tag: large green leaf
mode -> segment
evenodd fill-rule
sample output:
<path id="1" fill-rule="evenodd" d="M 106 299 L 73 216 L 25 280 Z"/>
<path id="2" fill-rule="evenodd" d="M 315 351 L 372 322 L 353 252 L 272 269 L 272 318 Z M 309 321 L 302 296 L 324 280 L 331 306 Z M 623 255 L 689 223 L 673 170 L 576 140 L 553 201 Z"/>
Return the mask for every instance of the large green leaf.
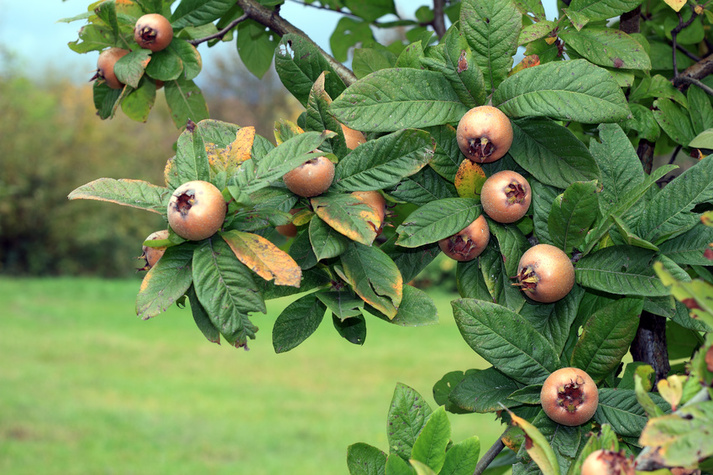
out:
<path id="1" fill-rule="evenodd" d="M 667 240 L 659 246 L 659 250 L 665 255 L 678 264 L 710 266 L 712 261 L 704 254 L 710 249 L 710 245 L 713 241 L 713 228 L 699 223 L 688 231 L 674 239 Z"/>
<path id="2" fill-rule="evenodd" d="M 190 120 L 196 123 L 204 119 L 208 119 L 209 115 L 205 99 L 199 87 L 191 80 L 187 80 L 179 77 L 177 80 L 166 82 L 164 88 L 166 101 L 169 107 L 174 124 L 180 129 L 186 126 L 187 122 Z"/>
<path id="3" fill-rule="evenodd" d="M 493 104 L 511 118 L 526 117 L 549 117 L 554 119 L 590 123 L 615 122 L 627 118 L 630 114 L 624 94 L 616 81 L 607 71 L 584 60 L 571 60 L 543 64 L 522 70 L 505 80 L 495 92 L 493 96 Z"/>
<path id="4" fill-rule="evenodd" d="M 155 102 L 156 92 L 156 86 L 154 82 L 144 79 L 140 81 L 139 88 L 132 91 L 121 101 L 122 110 L 126 116 L 133 120 L 141 122 L 146 122 L 150 112 Z"/>
<path id="5" fill-rule="evenodd" d="M 439 126 L 431 127 L 424 129 L 429 133 L 436 143 L 435 153 L 429 165 L 440 175 L 452 183 L 458 171 L 460 164 L 463 160 L 463 156 L 457 143 L 456 128 L 448 124 Z"/>
<path id="6" fill-rule="evenodd" d="M 209 342 L 220 344 L 220 333 L 211 320 L 208 314 L 201 304 L 196 295 L 194 287 L 192 285 L 186 294 L 188 297 L 191 310 L 194 321 L 201 332 Z"/>
<path id="7" fill-rule="evenodd" d="M 356 130 L 386 132 L 409 128 L 420 128 L 458 122 L 467 110 L 446 78 L 440 73 L 432 71 L 406 68 L 401 68 L 379 70 L 367 76 L 348 87 L 332 104 L 330 109 L 339 121 Z"/>
<path id="8" fill-rule="evenodd" d="M 713 107 L 710 102 L 708 94 L 694 84 L 688 88 L 687 97 L 689 105 L 688 109 L 693 128 L 695 134 L 699 135 L 705 131 L 713 127 Z"/>
<path id="9" fill-rule="evenodd" d="M 341 256 L 341 262 L 345 278 L 360 297 L 392 320 L 396 316 L 403 297 L 403 279 L 396 265 L 385 253 L 375 246 L 367 246 L 353 241 Z"/>
<path id="10" fill-rule="evenodd" d="M 349 240 L 343 235 L 330 226 L 317 216 L 313 216 L 310 221 L 308 229 L 310 241 L 316 258 L 320 260 L 336 257 L 343 253 L 348 246 Z"/>
<path id="11" fill-rule="evenodd" d="M 182 184 L 189 181 L 198 180 L 208 181 L 210 178 L 210 167 L 204 139 L 203 138 L 203 130 L 192 123 L 178 138 L 177 145 L 176 155 L 171 164 L 171 173 L 176 179 L 175 181 Z"/>
<path id="12" fill-rule="evenodd" d="M 357 443 L 349 446 L 347 452 L 347 464 L 350 475 L 384 475 L 387 456 L 384 452 L 377 448 L 364 443 Z"/>
<path id="13" fill-rule="evenodd" d="M 507 376 L 525 385 L 541 383 L 554 371 L 560 367 L 560 360 L 551 344 L 543 335 L 536 331 L 524 317 L 502 306 L 489 302 L 470 299 L 459 299 L 452 302 L 455 320 L 463 338 L 473 350 Z"/>
<path id="14" fill-rule="evenodd" d="M 507 407 L 518 406 L 518 402 L 508 397 L 513 393 L 524 386 L 493 367 L 482 370 L 474 370 L 466 373 L 462 380 L 454 387 L 449 396 L 449 400 L 462 410 L 479 413 L 496 412 L 502 410 L 503 406 Z"/>
<path id="15" fill-rule="evenodd" d="M 656 256 L 655 252 L 637 247 L 623 245 L 608 247 L 583 257 L 577 264 L 575 273 L 577 282 L 586 287 L 606 292 L 634 296 L 645 296 L 652 297 L 669 295 L 670 291 L 663 285 L 653 270 L 652 266 Z"/>
<path id="16" fill-rule="evenodd" d="M 567 128 L 549 119 L 532 118 L 513 120 L 514 140 L 509 152 L 518 165 L 525 169 L 541 183 L 564 189 L 572 183 L 579 181 L 588 181 L 600 178 L 600 171 L 596 162 L 583 143 Z"/>
<path id="17" fill-rule="evenodd" d="M 553 244 L 568 253 L 581 244 L 590 228 L 597 218 L 599 207 L 598 203 L 597 182 L 591 181 L 587 182 L 576 182 L 571 185 L 560 195 L 554 201 L 548 220 L 549 235 L 553 238 Z"/>
<path id="18" fill-rule="evenodd" d="M 280 314 L 277 318 L 273 327 L 272 338 L 275 353 L 281 353 L 286 352 L 296 347 L 308 338 L 317 329 L 323 318 L 326 311 L 326 307 L 314 293 L 303 296 L 287 306 Z"/>
<path id="19" fill-rule="evenodd" d="M 643 0 L 573 0 L 569 6 L 567 12 L 572 14 L 577 13 L 576 18 L 581 19 L 582 23 L 577 26 L 581 28 L 586 21 L 597 21 L 617 17 L 623 13 L 631 11 L 641 4 Z"/>
<path id="20" fill-rule="evenodd" d="M 414 444 L 412 449 L 411 460 L 415 460 L 424 464 L 436 473 L 439 473 L 445 461 L 446 449 L 450 441 L 451 429 L 447 414 L 444 407 L 440 405 L 431 415 L 421 431 Z"/>
<path id="21" fill-rule="evenodd" d="M 611 28 L 594 27 L 585 28 L 580 31 L 563 31 L 559 35 L 568 48 L 572 48 L 582 57 L 600 66 L 611 68 L 617 68 L 643 70 L 651 70 L 651 62 L 644 48 L 637 40 L 620 30 Z"/>
<path id="22" fill-rule="evenodd" d="M 666 186 L 647 205 L 642 215 L 637 229 L 639 236 L 651 242 L 657 243 L 687 231 L 699 222 L 699 217 L 691 211 L 696 205 L 713 200 L 713 158 L 706 157 L 685 171 Z"/>
<path id="23" fill-rule="evenodd" d="M 593 418 L 601 425 L 609 423 L 618 436 L 631 437 L 638 438 L 647 422 L 648 418 L 645 411 L 637 400 L 635 391 L 631 389 L 613 388 L 600 388 L 599 393 L 599 406 Z M 649 395 L 659 407 L 668 411 L 671 407 L 658 395 L 650 392 Z"/>
<path id="24" fill-rule="evenodd" d="M 174 29 L 190 26 L 200 26 L 218 19 L 234 5 L 234 0 L 181 0 L 172 15 L 171 22 Z"/>
<path id="25" fill-rule="evenodd" d="M 688 111 L 668 99 L 660 98 L 653 102 L 655 108 L 653 112 L 655 119 L 667 135 L 676 143 L 683 146 L 687 146 L 696 136 Z"/>
<path id="26" fill-rule="evenodd" d="M 417 173 L 409 177 L 405 178 L 396 186 L 387 190 L 389 195 L 400 201 L 409 202 L 418 206 L 422 206 L 433 201 L 449 198 L 454 198 L 458 197 L 456 189 L 452 182 L 448 181 L 440 176 L 435 170 L 430 167 L 425 167 Z"/>
<path id="27" fill-rule="evenodd" d="M 402 178 L 415 174 L 431 160 L 434 154 L 435 144 L 430 135 L 426 131 L 411 129 L 406 129 L 369 141 L 358 147 L 340 161 L 336 166 L 333 186 L 338 190 L 351 191 L 358 191 L 379 190 L 398 184 Z"/>
<path id="28" fill-rule="evenodd" d="M 401 273 L 405 282 L 409 282 L 413 279 L 441 252 L 439 247 L 435 244 L 428 245 L 415 248 L 406 248 L 395 244 L 397 236 L 393 234 L 385 243 L 381 244 L 380 249 L 388 254 L 397 266 Z"/>
<path id="29" fill-rule="evenodd" d="M 328 130 L 338 132 L 337 135 L 320 145 L 320 150 L 329 153 L 333 153 L 341 159 L 349 152 L 343 133 L 340 134 L 341 130 L 341 125 L 328 111 L 329 107 L 332 103 L 332 99 L 324 89 L 325 83 L 325 74 L 321 74 L 315 82 L 310 92 L 306 108 L 305 121 L 305 126 L 306 130 L 319 131 Z"/>
<path id="30" fill-rule="evenodd" d="M 290 93 L 306 107 L 311 90 L 314 83 L 323 72 L 327 71 L 324 88 L 331 98 L 335 98 L 340 95 L 345 88 L 345 84 L 328 62 L 324 56 L 313 43 L 306 38 L 296 34 L 288 34 L 283 36 L 275 52 L 275 68 L 281 80 Z"/>
<path id="31" fill-rule="evenodd" d="M 418 392 L 402 383 L 398 383 L 395 388 L 387 418 L 389 430 L 387 434 L 390 449 L 392 453 L 406 460 L 410 459 L 413 446 L 419 434 L 432 414 L 432 410 L 425 399 Z"/>
<path id="32" fill-rule="evenodd" d="M 616 369 L 625 355 L 636 333 L 639 322 L 639 317 L 643 308 L 643 300 L 639 298 L 622 298 L 607 306 L 596 311 L 587 321 L 572 354 L 571 365 L 584 370 L 598 383 Z"/>
<path id="33" fill-rule="evenodd" d="M 478 200 L 471 198 L 447 198 L 428 203 L 419 208 L 409 215 L 399 226 L 396 231 L 399 236 L 395 244 L 406 247 L 416 247 L 443 239 L 459 232 L 469 225 L 482 213 Z"/>
<path id="34" fill-rule="evenodd" d="M 438 312 L 434 301 L 428 293 L 418 288 L 405 284 L 403 287 L 401 303 L 395 316 L 391 319 L 377 310 L 371 307 L 367 307 L 368 311 L 382 319 L 396 325 L 413 327 L 438 324 Z"/>
<path id="35" fill-rule="evenodd" d="M 375 215 L 373 209 L 363 202 L 350 194 L 334 193 L 330 193 L 310 199 L 311 203 L 317 216 L 338 232 L 351 240 L 370 246 L 377 234 L 374 224 L 378 218 Z M 329 253 L 333 253 L 331 249 Z"/>
<path id="36" fill-rule="evenodd" d="M 144 277 L 136 301 L 136 314 L 143 319 L 151 318 L 165 311 L 180 298 L 185 295 L 192 283 L 191 261 L 194 247 L 189 245 L 167 247 L 163 255 Z"/>
<path id="37" fill-rule="evenodd" d="M 166 187 L 161 187 L 139 180 L 104 178 L 100 178 L 74 189 L 68 196 L 68 200 L 85 199 L 111 202 L 122 205 L 146 210 L 161 214 L 165 216 L 171 193 Z"/>
<path id="38" fill-rule="evenodd" d="M 249 20 L 241 23 L 238 27 L 238 32 L 237 47 L 239 55 L 243 63 L 249 71 L 257 77 L 262 78 L 272 64 L 275 49 L 279 41 L 278 35 L 270 30 L 266 30 L 264 26 L 252 20 Z"/>
<path id="39" fill-rule="evenodd" d="M 131 52 L 119 59 L 114 66 L 114 72 L 121 83 L 129 85 L 134 88 L 139 88 L 139 82 L 143 76 L 147 65 L 150 60 L 151 51 L 144 49 Z"/>
<path id="40" fill-rule="evenodd" d="M 265 304 L 260 291 L 254 281 L 252 273 L 239 261 L 226 242 L 218 236 L 203 241 L 193 254 L 193 281 L 197 297 L 214 325 L 231 345 L 238 347 L 247 347 L 247 338 L 254 338 L 258 328 L 248 319 L 248 312 L 266 312 Z"/>
<path id="41" fill-rule="evenodd" d="M 350 49 L 360 44 L 367 44 L 375 42 L 374 35 L 369 22 L 353 18 L 347 16 L 343 16 L 337 23 L 330 37 L 330 48 L 335 59 L 340 62 L 346 62 L 348 59 L 348 54 Z"/>
<path id="42" fill-rule="evenodd" d="M 462 31 L 474 53 L 474 58 L 485 78 L 486 95 L 495 90 L 506 77 L 511 67 L 518 44 L 518 38 L 522 24 L 522 16 L 512 1 L 492 0 L 464 0 L 461 5 L 460 20 Z"/>
<path id="43" fill-rule="evenodd" d="M 446 453 L 446 457 L 439 475 L 472 475 L 475 471 L 480 452 L 480 441 L 478 436 L 473 436 L 458 443 L 451 445 Z"/>
<path id="44" fill-rule="evenodd" d="M 178 54 L 170 47 L 163 50 L 152 53 L 151 60 L 146 67 L 146 73 L 152 78 L 156 80 L 167 81 L 171 81 L 182 78 L 183 68 L 183 62 Z"/>

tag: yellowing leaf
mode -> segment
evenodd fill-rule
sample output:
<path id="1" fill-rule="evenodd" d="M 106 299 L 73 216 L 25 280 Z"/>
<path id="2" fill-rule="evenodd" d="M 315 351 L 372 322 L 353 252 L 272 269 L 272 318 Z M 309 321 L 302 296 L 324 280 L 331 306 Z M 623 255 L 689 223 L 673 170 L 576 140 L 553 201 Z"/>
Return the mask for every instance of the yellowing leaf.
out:
<path id="1" fill-rule="evenodd" d="M 454 184 L 460 197 L 469 198 L 475 198 L 479 196 L 486 178 L 485 173 L 480 165 L 477 164 L 468 159 L 464 159 L 461 163 L 457 172 L 454 178 Z"/>
<path id="2" fill-rule="evenodd" d="M 670 6 L 674 11 L 679 12 L 682 8 L 687 2 L 687 0 L 664 0 L 666 4 Z"/>
<path id="3" fill-rule="evenodd" d="M 657 383 L 657 387 L 660 394 L 671 406 L 672 410 L 675 411 L 683 396 L 683 383 L 686 378 L 678 375 L 673 375 L 665 379 L 661 380 Z"/>
<path id="4" fill-rule="evenodd" d="M 286 253 L 264 238 L 258 235 L 232 230 L 221 235 L 240 261 L 265 280 L 273 280 L 276 285 L 299 287 L 302 275 L 300 266 Z"/>
<path id="5" fill-rule="evenodd" d="M 311 199 L 312 206 L 316 214 L 336 231 L 354 241 L 370 246 L 376 237 L 375 223 L 381 223 L 381 219 L 371 207 L 354 196 L 338 194 L 330 194 L 317 197 Z"/>
<path id="6" fill-rule="evenodd" d="M 544 475 L 560 475 L 559 466 L 554 451 L 540 431 L 533 425 L 526 420 L 517 416 L 513 413 L 508 411 L 512 419 L 513 424 L 521 428 L 525 434 L 525 447 L 528 454 L 538 466 Z"/>
<path id="7" fill-rule="evenodd" d="M 255 137 L 255 128 L 251 126 L 239 129 L 236 135 L 236 139 L 230 145 L 226 150 L 225 158 L 227 167 L 226 168 L 231 169 L 241 164 L 251 158 L 251 152 Z"/>

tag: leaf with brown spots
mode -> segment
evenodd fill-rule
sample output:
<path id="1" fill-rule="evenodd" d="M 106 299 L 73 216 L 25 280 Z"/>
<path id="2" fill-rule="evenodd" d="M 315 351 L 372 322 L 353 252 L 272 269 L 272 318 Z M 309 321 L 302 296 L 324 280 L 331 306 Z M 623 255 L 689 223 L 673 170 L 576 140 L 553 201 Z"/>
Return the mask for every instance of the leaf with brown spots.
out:
<path id="1" fill-rule="evenodd" d="M 276 285 L 299 287 L 302 275 L 300 266 L 286 253 L 266 239 L 258 235 L 232 230 L 221 235 L 240 261 L 265 280 L 273 280 Z"/>
<path id="2" fill-rule="evenodd" d="M 310 199 L 315 213 L 330 226 L 338 232 L 352 240 L 368 246 L 373 242 L 377 235 L 376 230 L 381 224 L 381 219 L 371 207 L 350 194 L 331 193 Z"/>

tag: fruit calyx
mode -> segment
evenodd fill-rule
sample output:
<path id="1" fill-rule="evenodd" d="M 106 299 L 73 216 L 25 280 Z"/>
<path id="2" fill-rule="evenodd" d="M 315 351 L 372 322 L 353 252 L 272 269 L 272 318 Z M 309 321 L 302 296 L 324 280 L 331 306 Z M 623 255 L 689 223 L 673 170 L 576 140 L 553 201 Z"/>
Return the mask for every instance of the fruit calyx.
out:
<path id="1" fill-rule="evenodd" d="M 525 202 L 527 196 L 527 192 L 524 186 L 520 183 L 514 180 L 513 179 L 504 189 L 505 193 L 509 204 L 521 203 Z"/>
<path id="2" fill-rule="evenodd" d="M 158 31 L 154 28 L 150 26 L 144 26 L 139 30 L 138 34 L 145 44 L 151 44 L 155 42 L 158 35 Z"/>
<path id="3" fill-rule="evenodd" d="M 584 393 L 582 387 L 585 383 L 584 379 L 578 375 L 575 380 L 570 379 L 570 382 L 562 385 L 557 388 L 557 402 L 558 406 L 563 407 L 567 412 L 572 413 L 576 412 L 581 405 L 584 404 Z"/>
<path id="4" fill-rule="evenodd" d="M 495 145 L 486 137 L 481 137 L 479 138 L 475 138 L 468 140 L 468 158 L 474 162 L 484 162 L 495 150 Z"/>
<path id="5" fill-rule="evenodd" d="M 193 190 L 189 190 L 177 197 L 175 207 L 178 212 L 184 217 L 186 217 L 191 209 L 196 203 L 195 197 L 195 193 Z"/>
<path id="6" fill-rule="evenodd" d="M 533 267 L 531 266 L 526 266 L 514 277 L 518 280 L 511 285 L 520 287 L 523 291 L 532 293 L 536 291 L 539 280 L 540 280 Z"/>
<path id="7" fill-rule="evenodd" d="M 467 259 L 475 249 L 478 245 L 473 240 L 466 236 L 459 235 L 455 235 L 448 239 L 448 248 L 452 255 L 458 256 L 464 259 Z"/>

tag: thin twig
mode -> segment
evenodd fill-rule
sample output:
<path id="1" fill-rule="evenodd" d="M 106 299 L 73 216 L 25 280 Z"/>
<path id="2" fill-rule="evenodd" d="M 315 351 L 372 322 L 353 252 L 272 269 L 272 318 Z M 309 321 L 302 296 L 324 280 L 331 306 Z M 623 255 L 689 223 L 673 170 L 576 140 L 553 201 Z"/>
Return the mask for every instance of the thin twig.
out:
<path id="1" fill-rule="evenodd" d="M 474 475 L 481 475 L 488 467 L 492 463 L 495 458 L 505 447 L 504 443 L 502 441 L 502 435 L 488 450 L 483 456 L 477 463 Z"/>
<path id="2" fill-rule="evenodd" d="M 695 85 L 700 88 L 708 94 L 713 96 L 713 89 L 700 81 L 694 78 L 686 76 L 680 75 L 675 79 L 674 84 L 681 83 L 691 84 Z"/>
<path id="3" fill-rule="evenodd" d="M 694 61 L 697 62 L 701 60 L 702 59 L 689 51 L 679 44 L 678 45 L 677 43 L 675 47 L 685 55 Z"/>
<path id="4" fill-rule="evenodd" d="M 677 56 L 676 51 L 678 49 L 677 42 L 677 35 L 684 29 L 689 26 L 697 19 L 698 15 L 691 5 L 691 18 L 687 21 L 684 22 L 681 13 L 677 12 L 678 17 L 679 21 L 678 25 L 671 31 L 673 49 L 672 57 L 673 63 L 674 79 L 678 76 L 677 60 Z"/>
<path id="5" fill-rule="evenodd" d="M 237 0 L 237 5 L 242 8 L 245 14 L 251 19 L 269 28 L 281 37 L 287 34 L 295 34 L 300 36 L 313 45 L 327 61 L 337 74 L 347 86 L 357 81 L 357 79 L 353 72 L 335 59 L 320 47 L 304 32 L 279 15 L 279 13 L 262 5 L 255 0 Z"/>
<path id="6" fill-rule="evenodd" d="M 213 34 L 206 37 L 189 41 L 190 44 L 197 46 L 202 43 L 209 41 L 213 39 L 221 39 L 234 28 L 239 24 L 248 19 L 247 14 L 243 14 L 238 18 L 234 20 L 221 30 Z"/>
<path id="7" fill-rule="evenodd" d="M 433 13 L 434 11 L 434 17 L 432 25 L 435 31 L 439 38 L 442 38 L 445 34 L 446 31 L 444 13 L 445 4 L 445 0 L 434 0 L 433 5 L 434 3 Z"/>

